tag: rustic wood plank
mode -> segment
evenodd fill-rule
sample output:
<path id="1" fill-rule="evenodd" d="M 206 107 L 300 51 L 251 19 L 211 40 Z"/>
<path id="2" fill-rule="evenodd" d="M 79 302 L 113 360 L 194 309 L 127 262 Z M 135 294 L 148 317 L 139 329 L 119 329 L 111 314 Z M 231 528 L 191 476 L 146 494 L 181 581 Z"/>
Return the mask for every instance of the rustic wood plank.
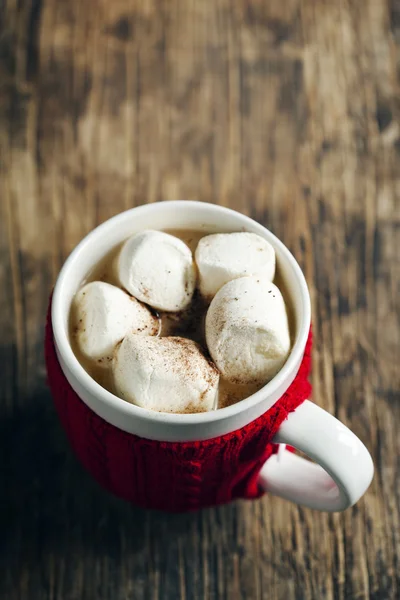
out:
<path id="1" fill-rule="evenodd" d="M 357 0 L 304 0 L 213 2 L 107 0 L 58 2 L 54 0 L 0 0 L 0 356 L 2 368 L 0 388 L 1 596 L 10 599 L 174 598 L 358 599 L 397 599 L 400 594 L 400 544 L 399 435 L 399 361 L 400 131 L 399 78 L 400 8 L 397 1 Z M 255 503 L 243 502 L 194 515 L 168 516 L 134 509 L 100 491 L 73 459 L 53 411 L 45 382 L 42 341 L 47 300 L 61 263 L 79 240 L 98 223 L 124 209 L 147 201 L 187 197 L 219 203 L 244 211 L 272 229 L 295 253 L 305 272 L 312 295 L 315 339 L 313 380 L 315 400 L 345 422 L 367 443 L 376 464 L 376 477 L 365 499 L 342 515 L 321 515 L 269 497 Z"/>

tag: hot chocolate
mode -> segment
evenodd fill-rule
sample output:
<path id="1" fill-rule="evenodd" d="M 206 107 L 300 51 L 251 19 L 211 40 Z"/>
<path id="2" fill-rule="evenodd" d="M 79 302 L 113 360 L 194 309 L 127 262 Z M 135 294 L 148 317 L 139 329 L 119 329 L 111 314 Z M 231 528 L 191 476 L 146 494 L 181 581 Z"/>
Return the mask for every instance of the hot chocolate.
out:
<path id="1" fill-rule="evenodd" d="M 283 299 L 287 299 L 278 267 L 275 273 L 275 256 L 272 247 L 260 237 L 253 234 L 207 235 L 203 232 L 175 230 L 163 232 L 142 232 L 112 250 L 88 275 L 72 306 L 70 317 L 70 337 L 73 350 L 84 368 L 100 385 L 126 400 L 151 409 L 169 412 L 198 412 L 226 407 L 243 399 L 260 389 L 284 365 L 290 346 L 289 332 Z M 186 392 L 187 402 L 182 401 L 187 380 L 183 361 L 178 378 L 171 379 L 163 375 L 166 360 L 176 360 L 185 350 L 185 343 L 175 342 L 174 338 L 190 339 L 194 343 L 187 349 L 197 367 L 189 369 L 193 382 Z M 251 275 L 259 276 L 263 293 L 267 294 L 264 315 L 262 296 L 256 303 L 246 302 L 248 293 L 254 296 L 255 290 L 247 290 Z M 98 304 L 90 309 L 79 302 L 89 283 Z M 278 298 L 281 324 L 276 331 L 277 322 L 269 292 Z M 96 343 L 99 339 L 106 350 L 88 352 L 89 338 Z M 236 332 L 240 332 L 237 342 L 241 347 L 235 357 L 225 340 L 234 345 Z M 113 312 L 107 303 L 112 297 L 117 300 L 115 313 L 106 317 L 104 311 Z M 143 390 L 156 389 L 148 403 L 142 401 Z M 238 281 L 230 287 L 240 290 L 231 300 L 227 282 Z M 250 316 L 243 328 L 244 315 L 240 314 L 241 303 Z M 167 398 L 177 398 L 176 389 L 181 389 L 180 400 L 172 404 Z M 230 367 L 225 369 L 227 353 L 232 355 Z M 234 303 L 224 316 L 220 306 L 227 306 Z M 95 318 L 104 320 L 102 326 L 95 325 Z M 156 335 L 166 339 L 159 346 Z M 248 376 L 240 376 L 240 369 L 245 369 Z M 150 364 L 142 364 L 148 354 Z M 213 245 L 218 255 L 213 259 Z M 206 336 L 206 313 L 209 329 Z M 254 351 L 256 361 L 248 353 Z M 100 297 L 106 292 L 105 303 Z M 250 364 L 257 376 L 251 374 Z M 142 374 L 135 379 L 134 372 Z"/>

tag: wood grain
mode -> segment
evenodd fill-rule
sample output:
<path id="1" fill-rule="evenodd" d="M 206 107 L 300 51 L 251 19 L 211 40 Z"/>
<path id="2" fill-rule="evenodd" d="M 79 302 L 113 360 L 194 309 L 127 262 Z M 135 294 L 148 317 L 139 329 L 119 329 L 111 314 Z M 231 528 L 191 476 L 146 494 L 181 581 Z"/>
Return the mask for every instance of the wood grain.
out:
<path id="1" fill-rule="evenodd" d="M 0 491 L 0 596 L 9 599 L 234 599 L 303 600 L 396 599 L 400 597 L 400 436 L 399 370 L 400 124 L 399 84 L 400 5 L 397 0 L 276 0 L 199 1 L 173 0 L 0 0 Z M 135 510 L 98 489 L 71 454 L 54 413 L 45 380 L 42 341 L 47 300 L 61 264 L 76 243 L 97 224 L 124 209 L 145 202 L 174 198 L 191 198 L 220 203 L 245 212 L 270 228 L 291 248 L 302 265 L 311 289 L 315 337 L 313 382 L 315 400 L 350 426 L 366 443 L 373 455 L 377 473 L 369 492 L 357 506 L 341 515 L 318 514 L 270 497 L 254 503 L 243 502 L 193 515 L 171 516 Z"/>

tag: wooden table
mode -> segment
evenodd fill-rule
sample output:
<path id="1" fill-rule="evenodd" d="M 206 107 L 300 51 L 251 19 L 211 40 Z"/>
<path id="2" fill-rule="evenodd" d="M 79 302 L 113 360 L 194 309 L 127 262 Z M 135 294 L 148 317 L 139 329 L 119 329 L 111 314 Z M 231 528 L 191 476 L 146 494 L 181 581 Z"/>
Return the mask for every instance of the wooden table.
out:
<path id="1" fill-rule="evenodd" d="M 0 536 L 1 540 L 0 597 L 10 600 L 192 599 L 345 600 L 368 598 L 387 600 L 400 598 L 400 442 L 399 361 L 400 133 L 399 74 L 400 6 L 398 0 L 272 0 L 141 0 L 0 0 L 0 328 L 1 386 L 0 409 Z M 373 453 L 377 473 L 369 491 L 356 507 L 342 514 L 321 514 L 269 497 L 253 503 L 243 502 L 193 515 L 171 516 L 137 510 L 106 494 L 92 482 L 72 455 L 56 417 L 46 385 L 42 340 L 47 301 L 61 264 L 78 241 L 97 224 L 124 209 L 147 201 L 190 198 L 227 205 L 254 217 L 278 235 L 294 253 L 303 268 L 311 289 L 315 337 L 313 379 L 315 400 L 349 425 Z"/>

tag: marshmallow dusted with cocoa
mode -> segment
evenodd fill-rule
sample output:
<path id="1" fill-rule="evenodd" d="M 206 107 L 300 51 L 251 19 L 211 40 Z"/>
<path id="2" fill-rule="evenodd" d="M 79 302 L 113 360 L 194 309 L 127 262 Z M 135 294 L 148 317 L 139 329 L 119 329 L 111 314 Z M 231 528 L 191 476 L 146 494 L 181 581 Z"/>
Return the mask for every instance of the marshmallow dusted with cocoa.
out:
<path id="1" fill-rule="evenodd" d="M 118 394 L 123 399 L 141 407 L 157 411 L 176 413 L 194 413 L 212 410 L 216 401 L 219 377 L 218 371 L 203 354 L 199 346 L 191 340 L 179 337 L 150 338 L 131 334 L 126 336 L 115 352 L 112 365 L 115 386 Z"/>
<path id="2" fill-rule="evenodd" d="M 111 356 L 115 347 L 128 333 L 132 332 L 145 336 L 153 336 L 158 334 L 159 328 L 159 322 L 157 317 L 151 313 L 149 309 L 117 287 L 105 282 L 95 281 L 85 285 L 79 290 L 74 299 L 75 329 L 77 343 L 82 353 L 89 359 L 101 359 Z"/>
<path id="3" fill-rule="evenodd" d="M 135 234 L 124 243 L 117 262 L 118 277 L 121 284 L 125 289 L 139 300 L 161 311 L 178 312 L 186 308 L 192 299 L 196 283 L 196 271 L 191 251 L 185 243 L 176 237 L 166 233 L 158 231 L 147 230 L 142 232 Z"/>
<path id="4" fill-rule="evenodd" d="M 257 275 L 262 276 L 272 281 L 275 274 L 275 251 L 270 243 L 257 234 L 244 232 L 206 235 L 199 242 L 195 254 L 195 258 L 199 273 L 199 288 L 201 293 L 206 299 L 211 300 L 222 286 L 232 280 L 245 276 Z"/>
<path id="5" fill-rule="evenodd" d="M 290 334 L 285 304 L 280 289 L 266 278 L 252 276 L 233 280 L 222 287 L 211 302 L 206 318 L 206 340 L 210 354 L 222 376 L 230 382 L 241 384 L 254 383 L 265 383 L 274 377 L 284 364 L 290 352 Z"/>

